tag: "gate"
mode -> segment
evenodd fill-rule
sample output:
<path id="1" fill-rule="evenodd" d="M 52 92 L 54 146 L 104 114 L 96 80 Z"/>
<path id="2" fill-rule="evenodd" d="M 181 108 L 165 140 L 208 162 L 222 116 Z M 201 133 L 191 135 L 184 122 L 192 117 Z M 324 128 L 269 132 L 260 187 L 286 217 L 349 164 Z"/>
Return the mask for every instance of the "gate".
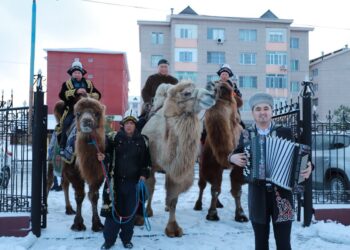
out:
<path id="1" fill-rule="evenodd" d="M 0 213 L 28 213 L 27 216 L 11 214 L 12 217 L 1 217 L 6 223 L 0 223 L 0 230 L 1 232 L 10 228 L 11 234 L 25 229 L 33 231 L 36 236 L 40 236 L 41 227 L 46 227 L 46 145 L 47 123 L 47 106 L 44 105 L 44 94 L 41 88 L 41 75 L 37 75 L 37 88 L 34 94 L 34 106 L 32 111 L 27 107 L 14 108 L 12 95 L 10 101 L 4 101 L 4 96 L 2 95 L 0 110 Z M 22 223 L 20 228 L 14 228 L 14 224 L 18 223 Z M 23 218 L 27 218 L 28 225 L 23 225 Z M 31 222 L 31 228 L 29 224 L 29 219 Z M 18 220 L 21 216 L 22 220 Z"/>

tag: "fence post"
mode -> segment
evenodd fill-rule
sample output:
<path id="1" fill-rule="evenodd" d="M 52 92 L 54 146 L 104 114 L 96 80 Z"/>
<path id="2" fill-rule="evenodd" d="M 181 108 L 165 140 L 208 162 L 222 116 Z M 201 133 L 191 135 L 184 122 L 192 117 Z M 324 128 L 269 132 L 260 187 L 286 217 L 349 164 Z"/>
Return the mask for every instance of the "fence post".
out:
<path id="1" fill-rule="evenodd" d="M 34 112 L 32 140 L 32 196 L 31 217 L 32 231 L 35 236 L 40 237 L 41 233 L 41 221 L 42 187 L 42 167 L 43 169 L 42 158 L 44 153 L 42 143 L 44 139 L 43 136 L 45 129 L 43 128 L 44 112 L 44 94 L 42 91 L 41 83 L 42 77 L 40 72 L 37 76 L 37 89 L 34 96 Z"/>
<path id="2" fill-rule="evenodd" d="M 301 95 L 303 99 L 303 135 L 302 142 L 307 145 L 311 146 L 312 140 L 312 115 L 311 98 L 314 93 L 312 87 L 313 83 L 309 81 L 303 81 L 302 86 L 303 84 L 303 89 Z M 304 200 L 304 221 L 303 226 L 309 226 L 311 222 L 312 216 L 312 174 L 306 181 L 305 183 Z M 312 159 L 312 150 L 310 154 L 310 159 Z"/>

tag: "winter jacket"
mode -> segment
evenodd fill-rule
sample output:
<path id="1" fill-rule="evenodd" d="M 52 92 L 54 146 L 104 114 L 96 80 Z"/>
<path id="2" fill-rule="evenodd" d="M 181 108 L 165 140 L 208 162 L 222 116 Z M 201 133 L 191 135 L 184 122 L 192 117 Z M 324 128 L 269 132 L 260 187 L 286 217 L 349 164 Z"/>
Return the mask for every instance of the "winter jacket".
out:
<path id="1" fill-rule="evenodd" d="M 62 84 L 61 90 L 59 94 L 59 98 L 65 102 L 65 105 L 69 107 L 69 109 L 73 109 L 73 107 L 78 97 L 79 97 L 77 93 L 76 93 L 79 88 L 84 88 L 89 96 L 95 99 L 99 100 L 101 97 L 101 93 L 96 89 L 91 81 L 84 78 L 80 81 L 81 82 L 76 81 L 73 77 Z"/>
<path id="2" fill-rule="evenodd" d="M 110 190 L 114 190 L 114 194 L 117 192 L 115 183 L 125 181 L 133 182 L 136 184 L 140 177 L 141 176 L 148 178 L 149 176 L 151 164 L 148 143 L 148 138 L 136 131 L 132 137 L 128 137 L 122 128 L 118 133 L 113 132 L 108 135 L 108 142 L 106 152 L 106 162 L 108 166 L 108 173 L 109 187 L 105 181 L 103 193 L 103 206 L 101 210 L 101 216 L 105 217 L 107 216 L 111 216 L 112 201 Z"/>
<path id="3" fill-rule="evenodd" d="M 162 75 L 158 73 L 150 76 L 148 78 L 142 90 L 142 98 L 144 103 L 152 103 L 154 97 L 157 89 L 160 84 L 165 83 L 171 84 L 174 85 L 178 83 L 178 80 L 174 77 L 170 75 Z"/>
<path id="4" fill-rule="evenodd" d="M 248 188 L 248 201 L 249 215 L 250 219 L 253 223 L 266 224 L 266 206 L 267 208 L 266 199 L 266 182 L 261 182 L 257 183 L 249 183 Z M 294 220 L 294 212 L 293 195 L 291 191 L 283 188 L 273 184 L 274 188 L 273 212 L 272 219 L 273 223 Z M 251 134 L 256 135 L 258 134 L 256 127 L 252 126 L 243 132 L 240 138 L 240 141 L 235 153 L 244 153 L 244 144 L 250 140 Z M 273 125 L 270 131 L 270 134 L 275 136 L 293 141 L 294 140 L 291 129 L 279 126 Z"/>

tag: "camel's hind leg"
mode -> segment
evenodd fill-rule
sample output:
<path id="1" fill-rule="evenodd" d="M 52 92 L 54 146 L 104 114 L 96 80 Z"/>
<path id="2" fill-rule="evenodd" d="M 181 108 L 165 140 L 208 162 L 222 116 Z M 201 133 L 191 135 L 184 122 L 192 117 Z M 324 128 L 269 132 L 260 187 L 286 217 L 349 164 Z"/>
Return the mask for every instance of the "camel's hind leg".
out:
<path id="1" fill-rule="evenodd" d="M 81 177 L 78 169 L 77 166 L 72 165 L 64 164 L 63 173 L 64 173 L 62 177 L 71 182 L 73 187 L 75 191 L 75 198 L 77 206 L 76 214 L 75 216 L 73 225 L 71 227 L 72 230 L 77 231 L 82 231 L 86 230 L 86 226 L 84 225 L 84 221 L 82 217 L 81 210 L 83 201 L 85 196 L 84 185 L 84 181 Z"/>
<path id="2" fill-rule="evenodd" d="M 214 173 L 211 173 L 215 175 L 214 177 L 213 175 L 211 186 L 211 202 L 210 207 L 208 211 L 208 213 L 206 217 L 207 220 L 216 221 L 220 220 L 219 219 L 217 212 L 218 195 L 219 196 L 221 192 L 221 187 L 223 170 L 224 169 L 220 168 Z"/>
<path id="3" fill-rule="evenodd" d="M 52 186 L 54 177 L 53 170 L 53 164 L 50 160 L 50 162 L 48 162 L 47 179 L 47 186 L 46 191 L 47 197 L 48 199 L 49 192 Z"/>
<path id="4" fill-rule="evenodd" d="M 231 188 L 231 193 L 235 200 L 236 207 L 235 216 L 235 221 L 240 222 L 247 222 L 248 218 L 245 214 L 241 204 L 242 185 L 243 183 L 243 173 L 240 172 L 240 169 L 238 170 L 233 169 L 230 174 Z"/>
<path id="5" fill-rule="evenodd" d="M 64 171 L 62 173 L 62 183 L 61 183 L 64 194 L 65 202 L 66 206 L 65 208 L 65 212 L 67 215 L 71 215 L 76 214 L 76 212 L 72 207 L 71 202 L 70 204 L 69 193 L 69 182 L 68 175 L 67 177 Z"/>
<path id="6" fill-rule="evenodd" d="M 148 217 L 152 217 L 153 215 L 153 210 L 151 204 L 152 206 L 152 201 L 155 188 L 156 179 L 155 178 L 155 173 L 152 169 L 152 171 L 149 178 L 148 178 L 146 182 L 149 194 L 146 210 Z"/>
<path id="7" fill-rule="evenodd" d="M 96 184 L 90 185 L 89 186 L 89 191 L 88 196 L 92 206 L 92 214 L 93 212 L 92 221 L 92 231 L 97 232 L 102 231 L 104 227 L 102 223 L 98 214 L 97 207 L 97 205 L 99 197 L 99 189 L 103 181 L 103 179 Z"/>

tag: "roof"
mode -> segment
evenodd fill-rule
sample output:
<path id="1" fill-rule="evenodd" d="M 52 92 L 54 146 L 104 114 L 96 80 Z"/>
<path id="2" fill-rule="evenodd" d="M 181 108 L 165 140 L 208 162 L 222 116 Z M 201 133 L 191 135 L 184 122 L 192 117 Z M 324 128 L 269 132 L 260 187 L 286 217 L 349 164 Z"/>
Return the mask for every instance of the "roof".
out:
<path id="1" fill-rule="evenodd" d="M 44 51 L 49 52 L 54 52 L 52 51 L 61 52 L 70 52 L 87 53 L 93 53 L 110 54 L 126 54 L 125 52 L 115 51 L 98 49 L 96 48 L 46 48 L 48 49 L 44 49 Z"/>
<path id="2" fill-rule="evenodd" d="M 189 6 L 186 7 L 186 8 L 179 13 L 180 14 L 195 15 L 199 15 Z"/>
<path id="3" fill-rule="evenodd" d="M 267 10 L 260 18 L 265 18 L 274 19 L 278 19 L 278 18 L 271 10 Z"/>
<path id="4" fill-rule="evenodd" d="M 345 48 L 342 48 L 338 50 L 328 53 L 316 58 L 310 60 L 310 64 L 315 64 L 326 59 L 333 58 L 331 57 L 337 56 L 350 51 L 350 50 L 346 45 Z"/>

